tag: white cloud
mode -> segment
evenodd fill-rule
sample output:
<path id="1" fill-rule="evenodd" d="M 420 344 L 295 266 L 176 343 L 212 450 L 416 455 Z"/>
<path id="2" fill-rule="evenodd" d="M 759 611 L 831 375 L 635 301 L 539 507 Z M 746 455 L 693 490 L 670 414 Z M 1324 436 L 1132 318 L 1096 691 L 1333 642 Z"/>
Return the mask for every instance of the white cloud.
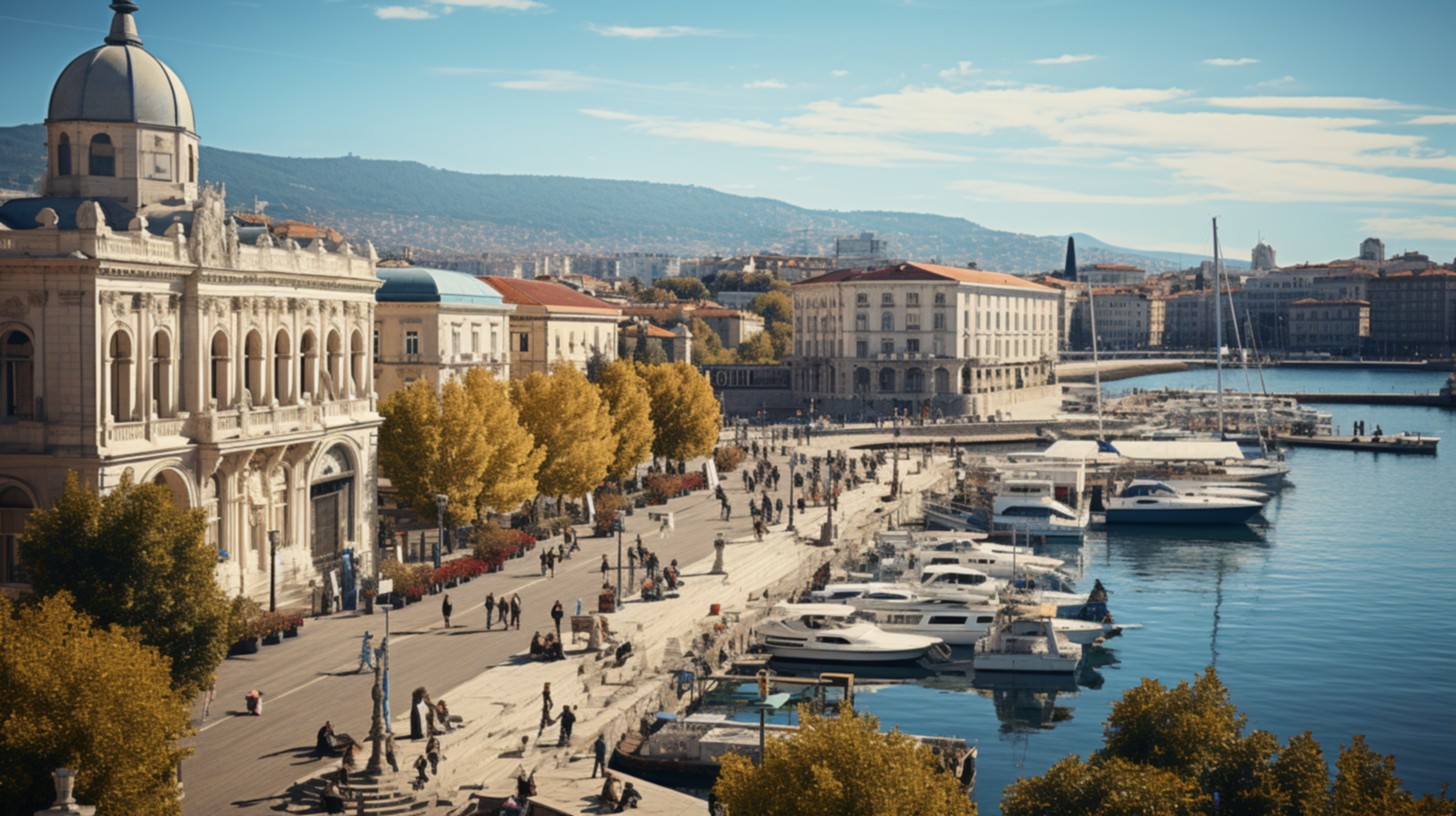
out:
<path id="1" fill-rule="evenodd" d="M 1202 60 L 1203 64 L 1218 67 L 1233 67 L 1250 65 L 1260 63 L 1259 59 L 1247 57 L 1242 57 L 1238 58 L 1211 58 Z"/>
<path id="2" fill-rule="evenodd" d="M 543 6 L 534 0 L 431 0 L 438 4 L 453 7 L 467 7 L 493 9 L 520 10 L 527 10 Z"/>
<path id="3" fill-rule="evenodd" d="M 834 77 L 839 78 L 849 75 L 849 70 L 840 69 L 830 70 L 830 75 Z"/>
<path id="4" fill-rule="evenodd" d="M 981 72 L 981 69 L 975 68 L 973 62 L 969 60 L 960 60 L 953 66 L 949 68 L 941 70 L 938 75 L 943 79 L 953 80 L 966 77 Z"/>
<path id="5" fill-rule="evenodd" d="M 1071 54 L 1063 54 L 1062 56 L 1031 60 L 1031 64 L 1044 65 L 1060 65 L 1087 62 L 1101 59 L 1100 55 L 1084 54 L 1075 55 Z"/>
<path id="6" fill-rule="evenodd" d="M 784 89 L 788 87 L 783 81 L 776 79 L 766 79 L 750 82 L 743 85 L 744 89 Z"/>
<path id="7" fill-rule="evenodd" d="M 1297 82 L 1296 78 L 1290 75 L 1285 76 L 1262 81 L 1255 83 L 1248 87 L 1255 88 L 1277 88 L 1290 86 Z"/>
<path id="8" fill-rule="evenodd" d="M 1362 231 L 1387 237 L 1413 239 L 1447 240 L 1456 241 L 1456 217 L 1444 216 L 1416 216 L 1410 217 L 1378 216 L 1364 219 L 1362 223 Z"/>
<path id="9" fill-rule="evenodd" d="M 688 26 L 629 26 L 619 25 L 601 26 L 592 23 L 589 28 L 594 32 L 606 37 L 634 39 L 662 39 L 695 36 L 721 36 L 722 32 L 716 30 L 699 28 Z"/>
<path id="10" fill-rule="evenodd" d="M 437 16 L 424 8 L 397 6 L 387 6 L 375 9 L 375 16 L 382 20 L 408 20 L 412 21 L 433 19 Z"/>
<path id="11" fill-rule="evenodd" d="M 1409 121 L 1407 124 L 1416 125 L 1456 125 L 1456 115 L 1429 115 L 1418 117 Z"/>
<path id="12" fill-rule="evenodd" d="M 634 122 L 651 121 L 648 117 L 622 112 L 603 109 L 582 108 L 579 112 L 588 116 L 595 118 L 612 121 L 621 121 Z"/>
<path id="13" fill-rule="evenodd" d="M 1205 100 L 1206 104 L 1216 107 L 1254 109 L 1347 110 L 1381 110 L 1404 109 L 1415 107 L 1391 100 L 1380 98 L 1323 96 L 1255 96 L 1251 97 L 1216 97 Z"/>
<path id="14" fill-rule="evenodd" d="M 1185 204 L 1199 199 L 1195 196 L 1184 194 L 1160 196 L 1142 196 L 1103 192 L 1088 193 L 1028 184 L 987 180 L 969 179 L 950 183 L 951 188 L 968 192 L 974 198 L 985 200 L 1039 203 L 1106 204 L 1131 205 L 1164 205 Z"/>

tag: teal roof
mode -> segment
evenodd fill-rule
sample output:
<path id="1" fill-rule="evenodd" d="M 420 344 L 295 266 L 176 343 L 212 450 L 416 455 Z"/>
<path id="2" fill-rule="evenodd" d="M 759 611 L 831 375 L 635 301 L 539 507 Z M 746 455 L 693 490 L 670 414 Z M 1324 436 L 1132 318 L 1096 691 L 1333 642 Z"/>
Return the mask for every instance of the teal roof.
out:
<path id="1" fill-rule="evenodd" d="M 377 275 L 385 283 L 376 292 L 376 301 L 381 302 L 417 303 L 433 302 L 507 308 L 501 296 L 496 290 L 465 273 L 419 267 L 392 268 L 382 267 L 377 269 Z"/>

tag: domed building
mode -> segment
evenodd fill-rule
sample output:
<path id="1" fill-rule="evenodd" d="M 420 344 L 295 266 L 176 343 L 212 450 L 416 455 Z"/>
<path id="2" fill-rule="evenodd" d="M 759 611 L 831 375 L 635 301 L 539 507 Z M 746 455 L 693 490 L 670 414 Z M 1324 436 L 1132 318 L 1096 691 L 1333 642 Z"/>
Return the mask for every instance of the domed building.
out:
<path id="1" fill-rule="evenodd" d="M 166 485 L 179 506 L 205 509 L 218 581 L 231 593 L 286 605 L 320 604 L 324 595 L 346 595 L 357 569 L 373 564 L 377 416 L 368 341 L 373 328 L 376 255 L 328 230 L 276 232 L 228 212 L 222 191 L 199 183 L 199 143 L 190 96 L 176 73 L 143 47 L 131 0 L 118 0 L 105 42 L 68 63 L 53 87 L 47 120 L 48 166 L 40 196 L 0 204 L 0 587 L 24 587 L 25 559 L 16 542 L 31 509 L 53 503 L 70 470 L 105 493 L 125 478 Z"/>
<path id="2" fill-rule="evenodd" d="M 376 389 L 381 399 L 419 379 L 427 379 L 437 388 L 450 379 L 463 379 L 469 368 L 486 368 L 497 380 L 509 380 L 509 319 L 516 306 L 508 305 L 496 290 L 466 273 L 418 267 L 381 267 L 376 270 L 383 283 L 377 294 L 374 359 Z"/>

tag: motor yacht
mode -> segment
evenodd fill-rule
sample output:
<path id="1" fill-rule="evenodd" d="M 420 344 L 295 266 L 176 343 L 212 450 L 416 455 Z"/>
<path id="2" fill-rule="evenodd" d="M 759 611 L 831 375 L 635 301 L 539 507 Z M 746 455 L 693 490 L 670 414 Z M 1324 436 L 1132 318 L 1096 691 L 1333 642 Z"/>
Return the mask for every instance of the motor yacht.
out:
<path id="1" fill-rule="evenodd" d="M 992 526 L 995 531 L 1009 531 L 1036 538 L 1080 541 L 1084 536 L 1089 520 L 1089 513 L 1075 509 L 1055 498 L 1053 484 L 1050 480 L 1030 479 L 1011 479 L 1004 482 L 1001 490 L 994 501 L 992 511 Z"/>
<path id="2" fill-rule="evenodd" d="M 758 625 L 758 639 L 774 658 L 825 663 L 885 663 L 912 662 L 924 657 L 934 649 L 946 650 L 940 638 L 884 631 L 873 623 L 856 619 L 855 607 L 842 604 L 796 604 L 780 603 L 774 607 L 771 616 Z"/>
<path id="3" fill-rule="evenodd" d="M 1003 612 L 992 624 L 988 632 L 977 641 L 972 666 L 976 672 L 1074 673 L 1082 660 L 1083 648 L 1060 637 L 1050 618 L 1019 618 Z"/>
<path id="4" fill-rule="evenodd" d="M 1261 511 L 1262 505 L 1258 502 L 1245 499 L 1199 494 L 1182 494 L 1162 481 L 1135 479 L 1116 496 L 1106 501 L 1105 517 L 1107 524 L 1144 524 L 1177 525 L 1200 524 L 1242 524 Z"/>
<path id="5" fill-rule="evenodd" d="M 1041 572 L 1056 570 L 1065 564 L 1061 559 L 1037 555 L 1029 548 L 995 543 L 967 538 L 957 539 L 942 539 L 913 551 L 909 562 L 920 569 L 933 566 L 952 565 L 967 567 L 979 570 L 997 578 L 1008 579 L 1016 577 L 1019 572 L 1030 570 Z"/>
<path id="6" fill-rule="evenodd" d="M 855 605 L 861 615 L 886 631 L 937 637 L 950 646 L 972 646 L 989 630 L 1001 608 L 997 602 L 963 603 L 942 600 L 886 601 L 861 597 Z M 1116 628 L 1109 624 L 1083 620 L 1051 618 L 1053 627 L 1063 640 L 1081 645 L 1092 645 L 1113 634 Z"/>

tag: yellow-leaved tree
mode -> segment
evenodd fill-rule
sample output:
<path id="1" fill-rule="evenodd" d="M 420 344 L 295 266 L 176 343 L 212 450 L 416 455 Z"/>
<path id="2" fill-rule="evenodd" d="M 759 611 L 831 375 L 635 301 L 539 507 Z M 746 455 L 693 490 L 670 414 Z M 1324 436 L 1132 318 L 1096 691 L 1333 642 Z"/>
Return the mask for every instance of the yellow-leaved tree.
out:
<path id="1" fill-rule="evenodd" d="M 606 403 L 581 371 L 567 363 L 558 363 L 549 375 L 536 371 L 524 379 L 512 381 L 511 396 L 520 412 L 521 423 L 544 450 L 545 456 L 536 475 L 540 493 L 557 497 L 586 495 L 604 480 L 615 455 L 616 443 L 611 415 Z"/>
<path id="2" fill-rule="evenodd" d="M 448 496 L 447 521 L 452 527 L 475 520 L 477 516 L 477 501 L 484 488 L 484 479 L 491 451 L 486 431 L 484 413 L 461 382 L 451 379 L 441 387 L 439 395 L 439 414 L 440 440 L 437 457 L 430 464 L 432 481 L 438 493 Z"/>
<path id="3" fill-rule="evenodd" d="M 537 494 L 537 473 L 546 455 L 544 447 L 538 446 L 532 435 L 522 424 L 517 406 L 512 402 L 508 386 L 496 380 L 485 369 L 470 369 L 465 380 L 465 387 L 480 410 L 483 420 L 483 434 L 488 452 L 477 503 L 481 511 L 500 510 L 516 506 Z"/>
<path id="4" fill-rule="evenodd" d="M 434 517 L 434 463 L 438 457 L 441 438 L 441 428 L 438 418 L 438 397 L 431 383 L 424 379 L 419 379 L 404 388 L 396 391 L 380 401 L 378 410 L 384 420 L 379 433 L 379 464 L 382 475 L 388 478 L 399 496 L 400 503 L 428 518 Z"/>
<path id="5" fill-rule="evenodd" d="M 172 689 L 167 658 L 119 628 L 97 628 L 90 617 L 73 609 L 71 596 L 63 592 L 21 607 L 0 596 L 0 715 L 0 815 L 27 816 L 50 805 L 55 797 L 50 772 L 63 766 L 77 771 L 74 795 L 80 802 L 97 805 L 97 816 L 174 816 L 180 812 L 174 773 L 185 752 L 176 742 L 188 733 L 187 703 L 182 694 Z"/>
<path id="6" fill-rule="evenodd" d="M 620 482 L 636 467 L 651 456 L 654 431 L 651 415 L 651 405 L 645 382 L 630 362 L 619 359 L 601 369 L 597 386 L 608 405 L 612 417 L 617 443 L 609 475 Z"/>
<path id="7" fill-rule="evenodd" d="M 920 813 L 941 816 L 974 816 L 976 808 L 954 775 L 943 770 L 930 749 L 898 731 L 881 733 L 877 718 L 845 711 L 841 716 L 829 718 L 802 711 L 800 731 L 781 739 L 767 740 L 762 764 L 756 768 L 748 757 L 731 753 L 722 757 L 722 768 L 714 791 L 727 816 L 909 816 Z"/>
<path id="8" fill-rule="evenodd" d="M 721 426 L 721 407 L 707 378 L 691 365 L 681 362 L 660 365 L 642 366 L 638 369 L 646 383 L 651 405 L 651 415 L 655 433 L 652 448 L 653 455 L 681 461 L 710 454 L 716 445 Z"/>

